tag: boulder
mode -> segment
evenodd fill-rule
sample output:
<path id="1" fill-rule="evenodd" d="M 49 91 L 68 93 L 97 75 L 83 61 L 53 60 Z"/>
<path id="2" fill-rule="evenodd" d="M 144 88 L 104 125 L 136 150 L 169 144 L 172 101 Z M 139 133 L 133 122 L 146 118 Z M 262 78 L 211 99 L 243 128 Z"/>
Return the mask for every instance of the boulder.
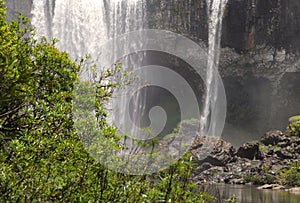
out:
<path id="1" fill-rule="evenodd" d="M 273 171 L 279 171 L 277 170 L 287 169 L 289 166 L 290 165 L 290 161 L 287 159 L 285 159 L 283 160 L 278 157 L 274 157 L 276 156 L 272 157 L 269 157 L 265 159 L 264 160 L 262 166 L 262 167 L 266 168 L 270 167 L 270 170 Z"/>
<path id="2" fill-rule="evenodd" d="M 195 168 L 197 169 L 194 169 L 193 174 L 196 176 L 200 174 L 200 173 L 209 169 L 213 167 L 214 166 L 210 163 L 205 162 L 203 163 L 199 166 Z"/>
<path id="3" fill-rule="evenodd" d="M 236 178 L 229 180 L 228 184 L 236 184 L 240 185 L 245 184 L 245 182 L 243 178 Z"/>
<path id="4" fill-rule="evenodd" d="M 287 189 L 287 191 L 292 193 L 299 194 L 300 194 L 300 187 L 295 187 L 293 188 Z"/>
<path id="5" fill-rule="evenodd" d="M 290 137 L 290 144 L 291 142 L 290 146 L 297 147 L 295 146 L 300 146 L 300 137 L 294 136 L 292 137 Z"/>
<path id="6" fill-rule="evenodd" d="M 294 158 L 293 154 L 286 149 L 282 149 L 275 152 L 275 153 L 279 158 L 284 159 L 293 159 Z"/>
<path id="7" fill-rule="evenodd" d="M 238 157 L 245 158 L 252 160 L 255 158 L 255 159 L 259 159 L 262 160 L 263 158 L 262 153 L 261 153 L 259 148 L 259 144 L 258 142 L 254 142 L 252 143 L 247 143 L 243 145 L 243 146 L 238 149 L 237 154 Z"/>
<path id="8" fill-rule="evenodd" d="M 197 152 L 199 152 L 199 148 L 198 150 L 197 147 L 202 147 L 202 145 L 196 142 L 192 147 L 190 151 L 196 157 L 195 159 L 200 166 L 203 164 L 209 164 L 213 166 L 224 166 L 229 163 L 234 162 L 236 158 L 236 151 L 234 147 L 228 142 L 224 141 L 223 139 L 219 139 L 216 143 L 211 153 L 205 158 L 201 160 L 197 159 Z M 203 169 L 206 169 L 204 166 Z"/>
<path id="9" fill-rule="evenodd" d="M 284 135 L 282 131 L 276 130 L 272 130 L 274 131 L 270 131 L 264 134 L 265 135 L 261 138 L 261 142 L 265 145 L 267 146 L 270 145 L 274 145 L 272 146 L 279 144 L 277 143 L 281 143 L 281 145 L 284 145 L 288 140 L 286 136 Z"/>
<path id="10" fill-rule="evenodd" d="M 285 189 L 285 187 L 281 185 L 277 184 L 268 184 L 261 186 L 257 187 L 257 189 L 269 189 L 276 190 Z"/>
<path id="11" fill-rule="evenodd" d="M 300 154 L 300 145 L 299 145 L 294 148 L 294 152 Z"/>

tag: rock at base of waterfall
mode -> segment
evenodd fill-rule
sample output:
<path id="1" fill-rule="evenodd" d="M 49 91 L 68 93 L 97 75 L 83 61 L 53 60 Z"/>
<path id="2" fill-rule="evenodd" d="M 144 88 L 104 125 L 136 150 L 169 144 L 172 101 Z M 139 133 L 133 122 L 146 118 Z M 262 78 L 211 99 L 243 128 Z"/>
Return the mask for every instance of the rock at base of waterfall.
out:
<path id="1" fill-rule="evenodd" d="M 285 187 L 281 185 L 277 184 L 265 184 L 265 185 L 257 187 L 257 189 L 267 189 L 278 190 L 285 189 Z"/>

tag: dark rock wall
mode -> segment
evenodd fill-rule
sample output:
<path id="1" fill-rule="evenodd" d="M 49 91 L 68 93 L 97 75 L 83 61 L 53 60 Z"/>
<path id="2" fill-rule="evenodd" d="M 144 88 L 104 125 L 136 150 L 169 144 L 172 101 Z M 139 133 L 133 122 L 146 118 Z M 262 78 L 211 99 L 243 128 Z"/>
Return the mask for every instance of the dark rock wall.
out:
<path id="1" fill-rule="evenodd" d="M 299 81 L 300 63 L 292 53 L 298 53 L 300 49 L 300 0 L 229 0 L 224 15 L 222 33 L 222 47 L 228 47 L 235 50 L 226 49 L 222 50 L 219 70 L 223 79 L 226 92 L 228 105 L 227 114 L 227 122 L 224 133 L 225 138 L 237 145 L 249 140 L 258 139 L 266 131 L 273 129 L 284 129 L 287 124 L 289 116 L 299 113 L 300 94 Z M 148 4 L 149 28 L 167 29 L 187 36 L 198 42 L 207 41 L 207 15 L 206 0 L 150 0 Z M 287 70 L 294 66 L 293 71 Z"/>
<path id="2" fill-rule="evenodd" d="M 229 0 L 225 11 L 223 25 L 222 45 L 234 48 L 239 51 L 253 49 L 258 45 L 266 44 L 279 48 L 284 48 L 290 51 L 300 51 L 300 0 Z M 207 29 L 206 0 L 152 0 L 148 2 L 148 11 L 150 21 L 149 26 L 152 28 L 162 28 L 174 30 L 174 31 L 187 34 L 191 37 L 207 40 Z"/>

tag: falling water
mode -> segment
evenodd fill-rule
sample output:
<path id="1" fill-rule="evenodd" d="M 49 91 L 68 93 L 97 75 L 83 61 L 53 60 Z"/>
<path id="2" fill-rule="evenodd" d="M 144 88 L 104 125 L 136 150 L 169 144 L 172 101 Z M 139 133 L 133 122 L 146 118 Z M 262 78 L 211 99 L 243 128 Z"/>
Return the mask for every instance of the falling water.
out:
<path id="1" fill-rule="evenodd" d="M 208 58 L 207 63 L 206 84 L 206 94 L 203 113 L 201 117 L 201 123 L 202 125 L 201 132 L 204 136 L 206 134 L 207 130 L 208 123 L 207 123 L 209 115 L 211 111 L 216 103 L 216 99 L 218 94 L 218 89 L 217 78 L 215 78 L 217 70 L 219 64 L 220 50 L 221 34 L 223 13 L 227 2 L 227 0 L 207 0 L 207 12 L 209 20 L 208 37 Z M 213 123 L 210 123 L 210 128 L 215 129 L 216 122 L 215 124 L 213 120 Z M 211 131 L 212 135 L 214 135 L 214 131 Z"/>
<path id="2" fill-rule="evenodd" d="M 55 38 L 60 41 L 57 45 L 60 50 L 69 52 L 73 58 L 83 57 L 87 54 L 89 54 L 96 59 L 98 54 L 97 51 L 99 46 L 107 41 L 107 40 L 127 32 L 143 28 L 144 24 L 144 5 L 143 0 L 33 0 L 32 19 L 32 23 L 36 28 L 38 36 L 45 36 L 49 39 Z"/>
<path id="3" fill-rule="evenodd" d="M 83 57 L 88 54 L 97 62 L 98 67 L 103 67 L 104 61 L 96 61 L 99 55 L 101 45 L 109 40 L 117 37 L 122 34 L 132 31 L 143 29 L 145 22 L 145 3 L 141 0 L 49 0 L 45 1 L 41 0 L 34 0 L 32 14 L 33 15 L 32 22 L 35 27 L 36 27 L 38 36 L 45 36 L 49 39 L 55 38 L 59 40 L 57 47 L 61 50 L 70 53 L 73 59 Z M 133 115 L 136 119 L 134 120 L 139 120 L 139 115 L 141 110 L 140 106 L 144 105 L 137 99 L 141 96 L 139 95 L 133 99 Z M 131 64 L 125 60 L 122 64 L 122 68 L 126 70 Z M 127 108 L 125 104 L 118 107 L 123 110 Z M 122 123 L 126 123 L 125 116 L 124 119 L 118 118 Z M 121 49 L 116 44 L 112 49 Z M 119 115 L 125 115 L 122 111 Z M 128 133 L 134 134 L 137 132 L 129 132 Z M 115 51 L 113 50 L 104 50 L 107 51 Z M 122 104 L 122 96 L 120 99 Z M 110 120 L 114 120 L 114 118 L 110 118 Z"/>

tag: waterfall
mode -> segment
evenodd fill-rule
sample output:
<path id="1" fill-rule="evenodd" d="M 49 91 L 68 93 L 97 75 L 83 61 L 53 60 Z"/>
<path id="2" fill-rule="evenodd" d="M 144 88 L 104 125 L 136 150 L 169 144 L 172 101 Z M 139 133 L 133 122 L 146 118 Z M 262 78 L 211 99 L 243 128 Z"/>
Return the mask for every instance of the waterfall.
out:
<path id="1" fill-rule="evenodd" d="M 218 93 L 218 87 L 217 78 L 215 78 L 219 63 L 221 38 L 222 24 L 223 15 L 227 0 L 207 0 L 207 12 L 209 24 L 208 29 L 208 57 L 207 61 L 206 84 L 206 94 L 203 112 L 201 116 L 201 135 L 205 135 L 207 131 L 208 124 L 207 122 L 210 115 L 211 111 L 215 106 Z M 209 126 L 211 129 L 215 129 L 216 124 L 213 120 L 213 123 L 210 123 Z M 214 135 L 214 131 L 212 131 L 210 135 Z"/>
<path id="2" fill-rule="evenodd" d="M 45 36 L 49 39 L 55 38 L 59 40 L 57 46 L 60 50 L 69 52 L 74 59 L 90 54 L 92 57 L 97 58 L 97 47 L 106 42 L 107 40 L 127 32 L 143 28 L 144 24 L 144 5 L 143 0 L 45 0 L 33 0 L 32 19 L 32 24 L 36 27 L 37 35 L 40 36 Z"/>
<path id="3" fill-rule="evenodd" d="M 36 28 L 38 37 L 45 36 L 49 39 L 55 38 L 59 40 L 56 46 L 61 50 L 70 53 L 73 59 L 77 59 L 88 54 L 91 55 L 92 60 L 95 60 L 98 67 L 102 67 L 106 62 L 97 60 L 99 55 L 104 53 L 99 53 L 99 48 L 104 43 L 125 33 L 142 29 L 145 23 L 145 3 L 141 0 L 49 0 L 45 1 L 41 0 L 33 0 L 32 19 L 32 23 Z M 139 99 L 140 95 L 137 95 L 133 100 L 134 104 L 133 113 L 136 121 L 139 121 L 141 110 L 140 106 L 143 105 Z M 117 117 L 119 122 L 126 123 L 123 111 Z M 130 65 L 125 58 L 122 62 L 122 68 L 126 70 Z M 115 45 L 108 50 L 103 51 L 115 51 L 122 48 Z M 118 108 L 123 109 L 128 108 L 123 105 L 122 96 L 120 99 L 122 105 Z M 138 132 L 127 132 L 135 135 Z M 115 118 L 109 118 L 111 121 Z"/>

